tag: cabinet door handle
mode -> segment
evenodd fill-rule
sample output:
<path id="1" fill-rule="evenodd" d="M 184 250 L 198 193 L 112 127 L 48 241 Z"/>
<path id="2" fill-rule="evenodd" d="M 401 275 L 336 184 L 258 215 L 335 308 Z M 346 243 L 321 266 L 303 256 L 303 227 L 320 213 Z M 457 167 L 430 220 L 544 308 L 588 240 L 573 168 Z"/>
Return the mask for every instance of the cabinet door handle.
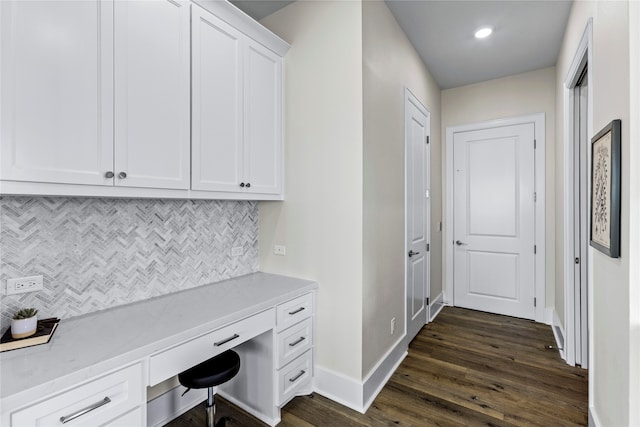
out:
<path id="1" fill-rule="evenodd" d="M 246 188 L 250 188 L 251 186 L 250 182 L 249 184 L 248 182 L 246 185 Z"/>
<path id="2" fill-rule="evenodd" d="M 234 335 L 230 337 L 220 341 L 214 343 L 214 346 L 220 346 L 225 344 L 240 337 L 240 335 L 236 334 L 234 334 Z"/>
<path id="3" fill-rule="evenodd" d="M 303 337 L 300 337 L 299 339 L 294 342 L 290 343 L 289 342 L 289 346 L 294 347 L 302 342 L 307 338 Z"/>
<path id="4" fill-rule="evenodd" d="M 60 422 L 64 424 L 90 412 L 111 402 L 111 399 L 108 397 L 104 397 L 104 399 L 91 405 L 84 408 L 72 414 L 65 416 L 60 417 Z"/>
<path id="5" fill-rule="evenodd" d="M 121 172 L 118 174 L 118 178 L 123 179 L 125 179 L 127 176 L 126 172 Z"/>
<path id="6" fill-rule="evenodd" d="M 293 311 L 291 311 L 287 314 L 291 315 L 294 315 L 306 309 L 304 308 L 306 307 L 301 307 Z"/>
<path id="7" fill-rule="evenodd" d="M 245 183 L 240 183 L 240 187 L 243 188 L 245 187 Z"/>
<path id="8" fill-rule="evenodd" d="M 301 370 L 295 377 L 289 379 L 290 382 L 294 382 L 304 375 L 306 372 L 305 370 Z"/>
<path id="9" fill-rule="evenodd" d="M 109 179 L 114 177 L 114 175 L 113 171 L 108 171 L 105 173 L 105 177 Z"/>

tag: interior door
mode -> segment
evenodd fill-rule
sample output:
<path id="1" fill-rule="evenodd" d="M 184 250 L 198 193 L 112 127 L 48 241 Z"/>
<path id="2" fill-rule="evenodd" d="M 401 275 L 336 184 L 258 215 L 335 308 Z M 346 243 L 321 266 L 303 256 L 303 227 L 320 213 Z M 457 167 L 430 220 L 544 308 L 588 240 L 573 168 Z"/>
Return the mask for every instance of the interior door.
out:
<path id="1" fill-rule="evenodd" d="M 430 214 L 428 192 L 430 167 L 429 169 L 430 154 L 428 137 L 430 132 L 429 114 L 422 104 L 408 91 L 405 100 L 405 138 L 406 170 L 406 263 L 407 274 L 406 278 L 407 316 L 407 340 L 411 341 L 427 321 L 428 308 L 426 302 L 429 286 L 429 258 L 428 253 L 430 236 L 429 232 Z"/>
<path id="2" fill-rule="evenodd" d="M 530 319 L 535 318 L 534 235 L 535 216 L 534 193 L 534 124 L 531 123 L 455 133 L 454 141 L 454 305 L 495 313 Z"/>

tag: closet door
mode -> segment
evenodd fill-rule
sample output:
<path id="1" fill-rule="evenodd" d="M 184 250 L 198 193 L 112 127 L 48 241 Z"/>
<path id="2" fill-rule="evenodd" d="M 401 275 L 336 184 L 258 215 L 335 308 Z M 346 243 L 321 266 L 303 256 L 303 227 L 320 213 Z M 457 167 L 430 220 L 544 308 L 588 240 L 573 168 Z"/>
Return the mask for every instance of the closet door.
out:
<path id="1" fill-rule="evenodd" d="M 237 30 L 203 9 L 193 5 L 192 12 L 192 189 L 197 190 L 236 192 L 242 190 L 246 184 L 242 181 L 242 143 L 243 139 L 242 116 L 242 61 L 243 35 Z"/>
<path id="2" fill-rule="evenodd" d="M 115 1 L 115 185 L 134 187 L 178 189 L 188 189 L 190 181 L 190 60 L 189 56 L 190 38 L 190 26 L 189 1 L 162 0 L 158 1 Z"/>
<path id="3" fill-rule="evenodd" d="M 1 28 L 0 151 L 0 179 L 23 181 L 102 185 L 112 185 L 113 180 L 104 176 L 113 166 L 113 61 L 113 1 L 0 1 Z"/>

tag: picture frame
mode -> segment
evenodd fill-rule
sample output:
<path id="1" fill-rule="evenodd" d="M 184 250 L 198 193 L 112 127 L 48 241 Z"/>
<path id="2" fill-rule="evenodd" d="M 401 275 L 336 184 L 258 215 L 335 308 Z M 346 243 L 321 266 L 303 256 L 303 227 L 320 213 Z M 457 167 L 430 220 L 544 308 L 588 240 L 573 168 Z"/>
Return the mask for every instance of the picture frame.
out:
<path id="1" fill-rule="evenodd" d="M 617 119 L 612 121 L 593 137 L 591 141 L 591 204 L 590 227 L 590 245 L 599 251 L 612 258 L 620 258 L 620 220 L 621 186 L 621 121 Z"/>

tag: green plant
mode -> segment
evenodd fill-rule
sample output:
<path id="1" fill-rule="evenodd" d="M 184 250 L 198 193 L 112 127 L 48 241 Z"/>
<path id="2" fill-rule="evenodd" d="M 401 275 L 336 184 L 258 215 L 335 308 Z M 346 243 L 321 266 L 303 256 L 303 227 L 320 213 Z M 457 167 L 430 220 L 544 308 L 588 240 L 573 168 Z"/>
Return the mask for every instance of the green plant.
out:
<path id="1" fill-rule="evenodd" d="M 33 308 L 29 308 L 27 309 L 22 309 L 17 312 L 13 317 L 13 319 L 17 320 L 30 318 L 36 315 L 38 311 L 37 309 Z"/>

